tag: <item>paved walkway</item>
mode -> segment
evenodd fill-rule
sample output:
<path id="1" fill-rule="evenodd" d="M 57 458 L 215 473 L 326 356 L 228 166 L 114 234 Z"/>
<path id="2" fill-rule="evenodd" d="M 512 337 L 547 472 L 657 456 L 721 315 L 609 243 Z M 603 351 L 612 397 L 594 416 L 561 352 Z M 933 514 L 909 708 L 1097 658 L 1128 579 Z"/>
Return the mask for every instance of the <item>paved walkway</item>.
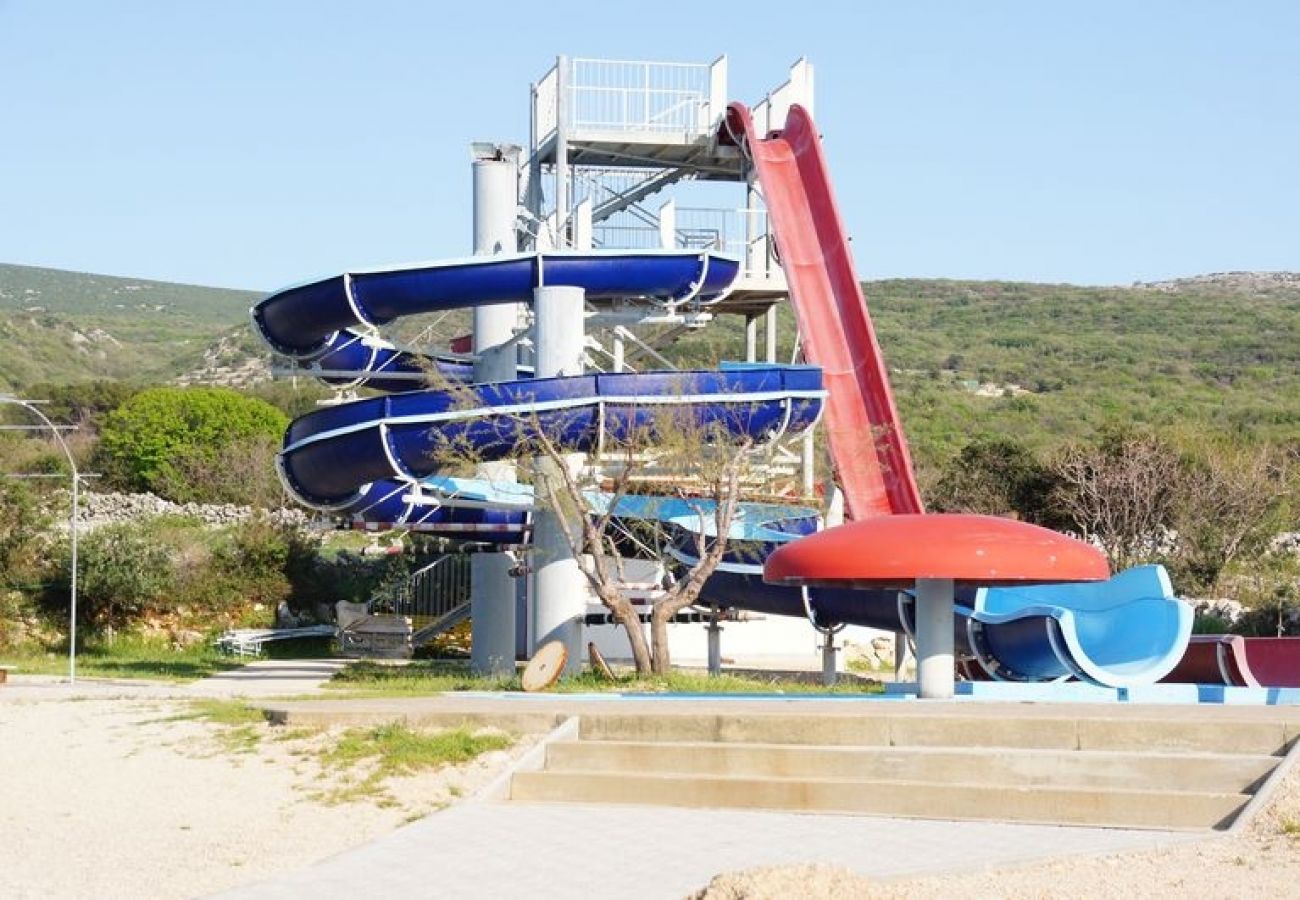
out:
<path id="1" fill-rule="evenodd" d="M 293 697 L 319 694 L 323 685 L 350 661 L 338 659 L 310 659 L 306 660 L 260 660 L 187 684 L 155 680 L 80 676 L 74 684 L 59 676 L 11 674 L 9 681 L 0 688 L 0 700 L 46 697 L 57 693 L 62 699 L 128 695 L 132 696 L 246 698 Z"/>
<path id="2" fill-rule="evenodd" d="M 870 877 L 887 878 L 986 868 L 1075 854 L 1104 854 L 1146 849 L 1204 837 L 1179 833 L 986 823 L 969 823 L 768 812 L 603 806 L 479 803 L 470 801 L 435 814 L 368 845 L 344 853 L 309 868 L 221 896 L 241 900 L 302 897 L 435 896 L 442 898 L 527 897 L 537 900 L 597 896 L 609 900 L 677 900 L 704 886 L 717 873 L 759 866 L 818 862 L 844 866 Z"/>
<path id="3" fill-rule="evenodd" d="M 325 682 L 352 661 L 341 659 L 309 659 L 305 660 L 260 660 L 238 668 L 219 673 L 189 685 L 187 691 L 198 696 L 253 697 L 288 696 L 317 693 Z"/>

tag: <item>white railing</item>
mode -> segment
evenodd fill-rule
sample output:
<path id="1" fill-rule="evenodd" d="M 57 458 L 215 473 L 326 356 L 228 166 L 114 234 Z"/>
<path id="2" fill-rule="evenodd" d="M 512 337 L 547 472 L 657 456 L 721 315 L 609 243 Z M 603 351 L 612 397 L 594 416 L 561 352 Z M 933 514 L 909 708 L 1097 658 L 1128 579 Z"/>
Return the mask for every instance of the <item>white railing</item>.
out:
<path id="1" fill-rule="evenodd" d="M 671 212 L 672 220 L 668 228 L 673 236 L 673 247 L 683 249 L 714 250 L 742 260 L 742 277 L 761 278 L 779 278 L 783 274 L 770 249 L 771 238 L 767 227 L 767 210 L 759 208 L 744 209 L 728 208 L 674 207 Z M 663 228 L 621 214 L 595 226 L 593 232 L 595 246 L 605 249 L 651 249 L 664 247 Z"/>
<path id="2" fill-rule="evenodd" d="M 556 130 L 560 117 L 559 103 L 567 103 L 566 126 L 577 134 L 583 131 L 668 134 L 691 138 L 709 133 L 724 110 L 726 102 L 726 57 L 722 57 L 710 64 L 602 60 L 586 58 L 561 58 L 534 88 L 534 133 L 537 144 L 543 144 Z M 564 97 L 560 97 L 560 81 L 564 81 Z"/>

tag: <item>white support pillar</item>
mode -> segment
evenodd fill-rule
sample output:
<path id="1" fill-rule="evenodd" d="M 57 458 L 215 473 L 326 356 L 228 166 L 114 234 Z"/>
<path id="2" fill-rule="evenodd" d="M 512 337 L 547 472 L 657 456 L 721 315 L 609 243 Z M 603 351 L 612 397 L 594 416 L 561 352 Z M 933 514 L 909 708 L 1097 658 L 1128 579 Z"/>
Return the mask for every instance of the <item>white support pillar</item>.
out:
<path id="1" fill-rule="evenodd" d="M 919 697 L 923 699 L 951 699 L 954 694 L 954 583 L 952 579 L 933 579 L 921 578 L 916 581 L 915 627 Z"/>
<path id="2" fill-rule="evenodd" d="M 589 593 L 587 582 L 572 551 L 564 530 L 578 527 L 578 523 L 567 521 L 540 498 L 534 518 L 533 618 L 536 647 L 553 640 L 562 640 L 568 653 L 566 674 L 575 674 L 581 671 L 583 655 L 583 624 Z M 535 372 L 538 378 L 582 374 L 585 293 L 581 288 L 566 286 L 537 287 L 534 292 L 535 337 L 536 341 Z M 557 477 L 550 461 L 538 460 L 538 478 Z"/>
<path id="3" fill-rule="evenodd" d="M 511 559 L 502 553 L 484 553 L 471 556 L 471 608 L 472 634 L 471 667 L 476 674 L 509 676 L 515 673 L 516 584 L 509 574 Z M 516 217 L 518 162 L 518 147 L 477 144 L 473 146 L 473 243 L 475 256 L 515 252 L 517 246 Z M 477 382 L 513 380 L 517 374 L 515 345 L 501 346 L 512 338 L 521 305 L 501 304 L 473 308 L 474 377 Z M 491 481 L 516 481 L 513 463 L 496 462 L 479 465 L 475 474 Z"/>
<path id="4" fill-rule="evenodd" d="M 593 208 L 590 198 L 584 198 L 573 211 L 573 250 L 590 251 L 593 246 Z"/>
<path id="5" fill-rule="evenodd" d="M 668 200 L 660 206 L 658 213 L 660 245 L 662 249 L 676 249 L 677 245 L 676 232 L 676 205 L 674 200 Z"/>
<path id="6" fill-rule="evenodd" d="M 766 361 L 774 365 L 777 361 L 777 306 L 773 304 L 766 309 L 764 317 L 765 321 L 766 355 Z"/>
<path id="7" fill-rule="evenodd" d="M 745 321 L 745 328 L 746 362 L 752 363 L 757 361 L 757 317 L 754 315 L 747 315 Z"/>
<path id="8" fill-rule="evenodd" d="M 616 373 L 625 371 L 626 366 L 625 360 L 626 354 L 626 344 L 621 332 L 616 330 L 613 335 L 612 342 L 612 371 Z"/>

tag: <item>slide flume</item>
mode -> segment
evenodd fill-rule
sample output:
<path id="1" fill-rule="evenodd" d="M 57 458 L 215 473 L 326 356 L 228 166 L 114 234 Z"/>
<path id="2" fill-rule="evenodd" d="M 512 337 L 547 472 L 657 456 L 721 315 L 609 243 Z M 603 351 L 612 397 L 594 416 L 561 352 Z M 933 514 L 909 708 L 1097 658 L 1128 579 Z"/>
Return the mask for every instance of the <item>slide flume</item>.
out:
<path id="1" fill-rule="evenodd" d="M 727 111 L 726 132 L 752 160 L 769 214 L 799 327 L 805 360 L 823 370 L 828 397 L 825 428 L 850 517 L 923 512 L 904 435 L 891 392 L 886 369 L 832 190 L 820 140 L 809 115 L 801 106 L 791 106 L 784 130 L 769 137 L 757 136 L 749 109 L 734 102 Z"/>

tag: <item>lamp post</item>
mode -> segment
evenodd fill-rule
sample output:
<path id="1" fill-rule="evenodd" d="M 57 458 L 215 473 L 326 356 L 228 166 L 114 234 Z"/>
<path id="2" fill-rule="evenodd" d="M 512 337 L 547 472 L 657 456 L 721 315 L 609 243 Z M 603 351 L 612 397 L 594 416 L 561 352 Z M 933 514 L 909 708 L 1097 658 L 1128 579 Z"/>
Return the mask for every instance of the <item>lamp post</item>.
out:
<path id="1" fill-rule="evenodd" d="M 71 555 L 69 634 L 69 682 L 75 684 L 76 672 L 77 578 L 78 574 L 78 531 L 77 520 L 79 504 L 79 483 L 80 477 L 73 455 L 61 435 L 58 427 L 36 406 L 30 402 L 8 395 L 0 395 L 0 403 L 10 403 L 22 407 L 35 415 L 54 436 L 65 455 L 69 464 L 71 473 L 71 508 L 69 520 Z"/>

